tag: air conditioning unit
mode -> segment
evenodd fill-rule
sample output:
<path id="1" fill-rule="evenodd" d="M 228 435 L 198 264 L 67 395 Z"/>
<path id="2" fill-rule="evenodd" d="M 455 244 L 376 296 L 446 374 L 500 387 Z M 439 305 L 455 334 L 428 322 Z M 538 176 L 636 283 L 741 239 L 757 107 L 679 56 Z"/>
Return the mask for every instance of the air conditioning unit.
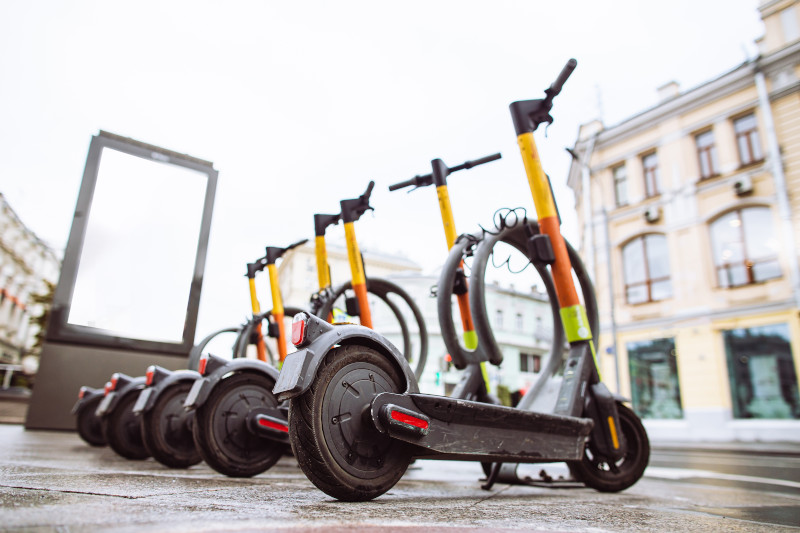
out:
<path id="1" fill-rule="evenodd" d="M 748 175 L 744 175 L 735 180 L 733 186 L 736 196 L 744 196 L 753 193 L 753 185 L 752 178 Z"/>
<path id="2" fill-rule="evenodd" d="M 661 208 L 657 206 L 654 206 L 649 208 L 644 211 L 644 216 L 645 220 L 649 223 L 655 223 L 659 221 L 661 217 Z"/>

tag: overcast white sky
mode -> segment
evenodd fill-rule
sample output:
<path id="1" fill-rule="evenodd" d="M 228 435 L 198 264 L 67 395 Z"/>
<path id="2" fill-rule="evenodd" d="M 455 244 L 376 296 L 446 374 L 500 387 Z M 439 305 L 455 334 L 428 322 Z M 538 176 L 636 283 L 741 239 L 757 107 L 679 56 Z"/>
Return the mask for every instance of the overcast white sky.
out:
<path id="1" fill-rule="evenodd" d="M 243 265 L 264 253 L 264 245 L 282 246 L 313 235 L 312 217 L 315 212 L 337 212 L 339 199 L 360 195 L 369 180 L 377 181 L 370 214 L 356 227 L 363 249 L 403 253 L 429 270 L 444 261 L 445 245 L 433 189 L 388 194 L 387 185 L 430 171 L 429 160 L 440 156 L 449 165 L 501 151 L 503 160 L 451 177 L 450 189 L 458 231 L 467 232 L 488 221 L 497 207 L 532 206 L 507 107 L 514 100 L 540 97 L 567 59 L 575 56 L 579 66 L 556 101 L 549 137 L 537 134 L 544 165 L 554 182 L 568 237 L 576 236 L 571 193 L 564 184 L 570 159 L 563 148 L 574 144 L 579 125 L 598 117 L 601 103 L 604 123 L 612 125 L 657 103 L 656 87 L 675 79 L 685 90 L 729 70 L 757 52 L 752 41 L 763 34 L 755 0 L 592 1 L 488 0 L 407 1 L 136 1 L 0 1 L 0 190 L 27 226 L 58 250 L 65 246 L 91 136 L 101 129 L 214 162 L 220 176 L 197 335 L 241 321 L 249 308 Z M 342 231 L 339 226 L 329 232 L 334 242 Z"/>

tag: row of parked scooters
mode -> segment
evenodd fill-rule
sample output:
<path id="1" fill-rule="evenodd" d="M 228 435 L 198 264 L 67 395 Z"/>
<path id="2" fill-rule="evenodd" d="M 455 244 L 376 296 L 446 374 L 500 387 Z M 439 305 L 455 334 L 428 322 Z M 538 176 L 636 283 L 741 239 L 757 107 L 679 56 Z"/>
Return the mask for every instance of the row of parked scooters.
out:
<path id="1" fill-rule="evenodd" d="M 566 462 L 575 480 L 602 492 L 624 491 L 641 478 L 649 460 L 649 438 L 640 420 L 621 395 L 611 393 L 601 380 L 592 331 L 598 331 L 597 303 L 591 281 L 577 254 L 560 234 L 560 220 L 549 180 L 542 167 L 533 134 L 542 123 L 551 124 L 553 101 L 577 64 L 571 59 L 541 99 L 512 102 L 510 109 L 538 220 L 515 217 L 512 224 L 506 217 L 496 230 L 456 236 L 447 189 L 447 178 L 450 173 L 494 160 L 498 155 L 449 168 L 439 159 L 432 161 L 432 173 L 390 186 L 390 190 L 436 185 L 449 253 L 438 282 L 437 301 L 440 331 L 455 368 L 463 370 L 461 381 L 449 397 L 420 393 L 418 383 L 427 348 L 424 324 L 416 313 L 422 351 L 413 370 L 404 315 L 396 311 L 405 346 L 402 350 L 372 328 L 367 295 L 371 290 L 355 240 L 353 224 L 368 208 L 372 182 L 362 196 L 341 202 L 341 213 L 329 219 L 343 222 L 353 276 L 349 287 L 355 295 L 347 304 L 347 313 L 360 317 L 360 324 L 331 324 L 333 300 L 324 284 L 324 249 L 316 248 L 321 290 L 311 312 L 297 312 L 291 325 L 291 341 L 298 350 L 292 353 L 278 347 L 280 370 L 264 361 L 240 357 L 226 359 L 204 354 L 194 370 L 169 371 L 154 366 L 138 379 L 116 373 L 104 391 L 82 388 L 76 410 L 80 434 L 90 444 L 108 443 L 118 454 L 135 460 L 151 455 L 169 467 L 186 467 L 203 460 L 219 472 L 231 476 L 251 476 L 265 471 L 290 449 L 312 484 L 336 499 L 361 502 L 383 494 L 398 482 L 413 459 L 480 461 L 487 476 L 484 488 L 515 477 L 517 463 Z M 554 326 L 551 349 L 538 383 L 527 391 L 516 407 L 501 406 L 488 390 L 485 365 L 504 361 L 487 317 L 484 276 L 498 242 L 520 251 L 537 272 L 550 300 Z M 546 409 L 532 410 L 544 396 L 542 380 L 562 369 L 558 392 Z M 271 276 L 276 341 L 285 343 L 282 305 Z M 460 340 L 452 316 L 457 303 L 464 337 Z M 315 219 L 317 245 L 321 241 L 317 215 Z M 468 277 L 463 262 L 471 262 Z"/>

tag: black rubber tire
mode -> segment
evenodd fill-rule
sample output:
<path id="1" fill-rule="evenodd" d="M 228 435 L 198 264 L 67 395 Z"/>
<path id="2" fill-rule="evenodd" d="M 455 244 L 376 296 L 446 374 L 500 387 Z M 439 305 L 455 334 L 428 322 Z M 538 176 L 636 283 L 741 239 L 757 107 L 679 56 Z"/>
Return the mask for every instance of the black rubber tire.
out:
<path id="1" fill-rule="evenodd" d="M 375 396 L 382 392 L 403 392 L 404 381 L 400 372 L 386 357 L 370 348 L 357 345 L 348 345 L 332 349 L 325 358 L 310 389 L 302 395 L 291 400 L 289 415 L 289 432 L 292 449 L 300 467 L 312 483 L 328 495 L 342 501 L 366 501 L 381 495 L 393 487 L 407 470 L 411 458 L 409 445 L 378 432 L 363 414 Z"/>
<path id="2" fill-rule="evenodd" d="M 183 408 L 183 404 L 192 386 L 193 381 L 179 381 L 165 388 L 158 397 L 154 406 L 142 415 L 141 420 L 142 439 L 146 448 L 157 461 L 170 468 L 187 468 L 198 463 L 202 460 L 194 441 L 192 431 L 194 412 L 188 412 Z"/>
<path id="3" fill-rule="evenodd" d="M 607 461 L 599 459 L 592 451 L 591 441 L 587 444 L 583 459 L 579 461 L 568 462 L 569 468 L 574 478 L 582 482 L 586 485 L 601 492 L 617 492 L 627 489 L 638 481 L 643 474 L 649 462 L 650 448 L 648 436 L 638 416 L 628 407 L 618 403 L 618 410 L 621 429 L 627 445 L 627 452 L 623 458 L 611 465 Z"/>
<path id="4" fill-rule="evenodd" d="M 381 278 L 367 278 L 367 292 L 382 300 L 391 310 L 397 320 L 402 333 L 403 341 L 403 347 L 402 351 L 407 361 L 413 361 L 416 354 L 416 364 L 413 369 L 416 379 L 420 379 L 427 360 L 428 348 L 428 336 L 427 329 L 423 315 L 411 296 L 397 284 Z M 401 310 L 396 304 L 389 299 L 389 294 L 396 294 L 407 306 L 416 322 L 419 340 L 419 350 L 413 354 L 413 346 L 405 319 Z M 351 282 L 346 282 L 328 293 L 318 312 L 318 316 L 326 320 L 333 309 L 335 301 L 347 291 L 352 288 Z"/>
<path id="5" fill-rule="evenodd" d="M 249 477 L 262 473 L 274 465 L 284 452 L 285 446 L 253 434 L 247 427 L 246 417 L 250 410 L 261 406 L 270 407 L 278 407 L 278 402 L 272 392 L 275 382 L 263 374 L 252 372 L 236 372 L 218 382 L 203 405 L 196 410 L 193 427 L 193 438 L 202 459 L 215 470 L 229 477 Z"/>
<path id="6" fill-rule="evenodd" d="M 133 460 L 142 460 L 148 458 L 150 454 L 143 443 L 141 429 L 141 416 L 134 414 L 132 410 L 141 389 L 134 389 L 124 394 L 119 400 L 113 411 L 104 416 L 102 422 L 104 435 L 110 448 L 123 457 Z"/>
<path id="7" fill-rule="evenodd" d="M 96 409 L 103 398 L 102 394 L 90 399 L 82 404 L 79 410 L 76 414 L 76 425 L 79 436 L 88 444 L 92 446 L 99 447 L 106 446 L 107 442 L 103 432 L 101 419 L 95 413 Z"/>

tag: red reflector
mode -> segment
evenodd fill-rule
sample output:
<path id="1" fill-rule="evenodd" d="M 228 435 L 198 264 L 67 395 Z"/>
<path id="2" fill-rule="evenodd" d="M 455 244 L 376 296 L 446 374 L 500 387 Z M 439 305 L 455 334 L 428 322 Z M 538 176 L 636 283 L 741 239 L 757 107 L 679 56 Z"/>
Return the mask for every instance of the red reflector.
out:
<path id="1" fill-rule="evenodd" d="M 293 323 L 292 326 L 292 342 L 295 346 L 302 344 L 305 334 L 305 322 L 301 320 Z"/>
<path id="2" fill-rule="evenodd" d="M 109 390 L 113 392 L 116 388 L 118 381 L 118 376 L 115 374 L 113 374 L 110 382 L 110 386 Z"/>
<path id="3" fill-rule="evenodd" d="M 154 370 L 149 368 L 146 373 L 146 383 L 145 381 L 146 386 L 151 386 L 153 381 L 154 375 Z"/>
<path id="4" fill-rule="evenodd" d="M 287 425 L 277 423 L 269 419 L 263 418 L 258 418 L 258 424 L 265 427 L 288 433 L 289 429 Z"/>
<path id="5" fill-rule="evenodd" d="M 419 428 L 423 429 L 427 429 L 429 425 L 428 421 L 420 419 L 419 418 L 396 411 L 391 411 L 391 417 L 392 419 L 405 424 Z"/>
<path id="6" fill-rule="evenodd" d="M 108 394 L 110 392 L 111 388 L 111 383 L 109 382 L 107 382 L 104 387 L 104 396 Z"/>
<path id="7" fill-rule="evenodd" d="M 204 356 L 199 360 L 198 367 L 198 371 L 201 375 L 205 375 L 206 368 L 208 360 L 208 357 Z"/>
<path id="8" fill-rule="evenodd" d="M 81 399 L 85 396 L 86 390 L 85 388 L 81 387 L 78 398 Z"/>
<path id="9" fill-rule="evenodd" d="M 306 328 L 309 317 L 306 313 L 298 313 L 294 318 L 292 324 L 292 342 L 295 346 L 299 346 L 305 342 Z"/>

